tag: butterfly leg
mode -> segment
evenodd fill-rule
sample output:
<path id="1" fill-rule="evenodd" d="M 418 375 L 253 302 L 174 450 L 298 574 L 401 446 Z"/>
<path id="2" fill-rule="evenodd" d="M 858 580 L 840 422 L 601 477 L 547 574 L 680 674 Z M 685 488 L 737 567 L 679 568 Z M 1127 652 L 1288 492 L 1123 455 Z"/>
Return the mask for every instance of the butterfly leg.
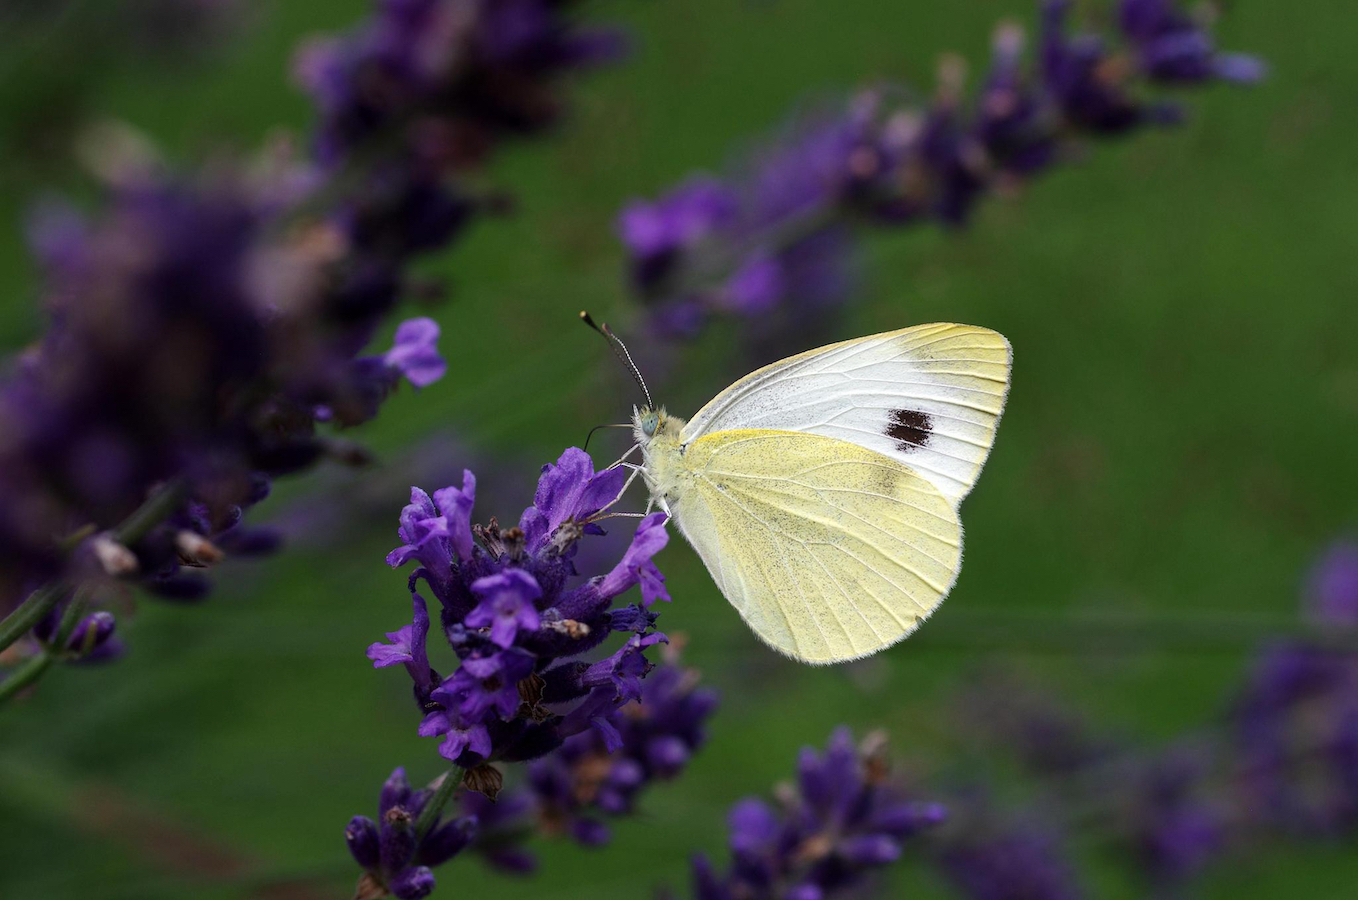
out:
<path id="1" fill-rule="evenodd" d="M 621 465 L 631 465 L 624 462 L 624 461 L 641 447 L 641 443 L 636 443 L 617 460 L 605 468 L 606 469 L 612 468 Z"/>
<path id="2" fill-rule="evenodd" d="M 616 465 L 621 465 L 630 469 L 631 471 L 623 486 L 615 498 L 590 517 L 591 520 L 602 517 L 600 514 L 604 513 L 620 501 L 642 470 L 641 466 L 623 462 L 620 460 Z"/>

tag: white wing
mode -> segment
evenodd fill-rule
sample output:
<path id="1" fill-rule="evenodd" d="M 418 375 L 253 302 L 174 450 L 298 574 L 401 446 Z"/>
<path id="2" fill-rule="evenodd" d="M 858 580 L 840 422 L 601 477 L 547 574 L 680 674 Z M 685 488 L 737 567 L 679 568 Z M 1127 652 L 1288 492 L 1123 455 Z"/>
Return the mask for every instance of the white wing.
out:
<path id="1" fill-rule="evenodd" d="M 895 458 L 925 476 L 955 507 L 972 488 L 991 448 L 1008 390 L 1012 353 L 1008 340 L 990 329 L 939 322 L 838 343 L 796 355 L 753 372 L 716 396 L 689 421 L 680 438 L 684 444 L 717 431 L 754 428 L 804 432 L 842 439 Z"/>

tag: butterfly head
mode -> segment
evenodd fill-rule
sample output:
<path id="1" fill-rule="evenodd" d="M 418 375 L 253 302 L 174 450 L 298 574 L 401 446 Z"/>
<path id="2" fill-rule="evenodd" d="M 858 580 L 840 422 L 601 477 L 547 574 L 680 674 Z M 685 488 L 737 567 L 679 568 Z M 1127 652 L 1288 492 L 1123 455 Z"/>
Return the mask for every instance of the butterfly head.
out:
<path id="1" fill-rule="evenodd" d="M 637 441 L 643 444 L 648 444 L 659 435 L 665 433 L 668 416 L 663 408 L 654 409 L 648 406 L 639 408 L 634 407 L 632 419 L 634 434 Z"/>

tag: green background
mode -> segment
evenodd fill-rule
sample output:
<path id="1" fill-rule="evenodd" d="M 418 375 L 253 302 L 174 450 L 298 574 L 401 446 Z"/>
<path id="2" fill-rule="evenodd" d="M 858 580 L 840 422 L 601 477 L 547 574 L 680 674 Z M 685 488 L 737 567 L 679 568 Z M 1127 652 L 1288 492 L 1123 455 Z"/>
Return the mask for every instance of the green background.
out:
<path id="1" fill-rule="evenodd" d="M 1252 647 L 1231 625 L 1294 612 L 1307 567 L 1326 543 L 1355 523 L 1358 386 L 1353 148 L 1358 89 L 1350 4 L 1333 0 L 1296 4 L 1236 2 L 1219 30 L 1223 45 L 1264 55 L 1273 73 L 1261 88 L 1194 91 L 1186 126 L 1101 145 L 1013 197 L 987 202 L 965 233 L 920 229 L 872 238 L 862 295 L 842 320 L 806 345 L 937 319 L 988 325 L 1008 335 L 1015 349 L 1013 392 L 990 464 L 964 509 L 968 556 L 956 591 L 921 634 L 866 663 L 830 669 L 799 668 L 757 645 L 679 539 L 659 558 L 675 601 L 663 609 L 662 628 L 687 634 L 686 657 L 725 698 L 706 747 L 680 781 L 654 789 L 601 851 L 543 840 L 537 878 L 510 881 L 465 858 L 440 871 L 438 897 L 646 897 L 655 884 L 684 882 L 691 850 L 723 852 L 725 807 L 790 775 L 798 746 L 822 743 L 835 723 L 889 730 L 896 751 L 924 781 L 984 767 L 958 691 L 983 669 L 1049 687 L 1112 732 L 1153 745 L 1217 716 Z M 219 592 L 196 609 L 145 601 L 120 626 L 131 651 L 115 667 L 53 671 L 33 697 L 0 712 L 0 897 L 64 898 L 277 897 L 277 879 L 304 879 L 325 896 L 346 896 L 355 875 L 340 834 L 353 813 L 374 814 L 378 784 L 399 763 L 420 781 L 441 771 L 433 742 L 417 738 L 404 675 L 370 668 L 363 649 L 409 615 L 404 576 L 383 565 L 410 478 L 492 459 L 516 461 L 477 509 L 511 521 L 530 500 L 537 469 L 599 422 L 620 421 L 635 398 L 598 341 L 572 322 L 579 307 L 628 322 L 613 216 L 627 198 L 653 195 L 694 169 L 717 167 L 800 104 L 882 77 L 928 87 L 940 52 L 955 51 L 983 66 L 992 24 L 1007 15 L 1030 21 L 1033 4 L 1011 0 L 618 2 L 590 4 L 591 18 L 627 23 L 637 39 L 633 59 L 572 86 L 572 113 L 555 136 L 516 145 L 497 157 L 487 180 L 518 195 L 514 217 L 481 222 L 465 240 L 420 268 L 453 284 L 450 302 L 430 311 L 443 325 L 449 377 L 419 394 L 403 391 L 359 434 L 383 460 L 365 473 L 322 471 L 284 485 L 258 516 L 309 524 L 285 554 L 221 569 Z M 92 116 L 125 120 L 183 162 L 308 127 L 310 103 L 286 82 L 290 55 L 299 37 L 354 22 L 363 1 L 259 3 L 238 37 L 187 67 L 164 69 L 114 53 L 86 54 L 72 37 L 81 12 L 44 27 L 0 34 L 0 282 L 5 288 L 0 340 L 15 349 L 37 334 L 35 278 L 21 242 L 21 212 L 46 189 L 84 190 L 69 158 L 30 147 L 19 123 L 41 121 L 51 97 L 79 88 Z M 1202 884 L 1204 897 L 1352 897 L 1358 852 L 1316 845 L 1270 848 L 1216 869 Z M 667 362 L 662 402 L 687 415 L 755 362 L 737 352 L 736 330 L 719 326 Z M 1086 862 L 1100 897 L 1137 897 L 1138 889 L 1092 855 Z M 892 878 L 919 898 L 948 896 L 928 872 L 902 864 Z M 1222 623 L 1222 640 L 1180 640 L 1186 622 Z M 1104 624 L 1075 640 L 1058 623 L 1072 614 Z M 1118 617 L 1156 624 L 1128 636 Z"/>

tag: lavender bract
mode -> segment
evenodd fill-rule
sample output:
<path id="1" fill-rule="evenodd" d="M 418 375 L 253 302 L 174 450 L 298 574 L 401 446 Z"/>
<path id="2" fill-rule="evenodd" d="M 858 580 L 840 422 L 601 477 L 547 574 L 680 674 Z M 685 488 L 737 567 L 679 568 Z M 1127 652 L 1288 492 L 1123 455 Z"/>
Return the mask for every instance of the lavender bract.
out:
<path id="1" fill-rule="evenodd" d="M 654 201 L 634 200 L 618 216 L 618 231 L 628 255 L 631 285 L 649 308 L 652 327 L 666 335 L 693 335 L 711 315 L 731 314 L 763 322 L 802 322 L 844 301 L 855 280 L 855 229 L 895 228 L 932 222 L 948 226 L 963 225 L 981 198 L 1026 180 L 1069 157 L 1074 138 L 1118 135 L 1181 119 L 1176 105 L 1141 99 L 1142 86 L 1185 86 L 1217 81 L 1251 84 L 1264 76 L 1264 66 L 1251 57 L 1217 53 L 1205 27 L 1182 14 L 1171 0 L 1121 0 L 1119 25 L 1122 47 L 1112 48 L 1095 35 L 1069 33 L 1070 0 L 1046 0 L 1042 5 L 1038 60 L 1024 65 L 1022 31 L 1010 24 L 997 29 L 991 67 L 973 100 L 964 96 L 961 64 L 946 62 L 935 101 L 924 107 L 905 99 L 903 91 L 879 87 L 859 92 L 838 108 L 806 115 L 725 177 L 694 176 Z"/>

